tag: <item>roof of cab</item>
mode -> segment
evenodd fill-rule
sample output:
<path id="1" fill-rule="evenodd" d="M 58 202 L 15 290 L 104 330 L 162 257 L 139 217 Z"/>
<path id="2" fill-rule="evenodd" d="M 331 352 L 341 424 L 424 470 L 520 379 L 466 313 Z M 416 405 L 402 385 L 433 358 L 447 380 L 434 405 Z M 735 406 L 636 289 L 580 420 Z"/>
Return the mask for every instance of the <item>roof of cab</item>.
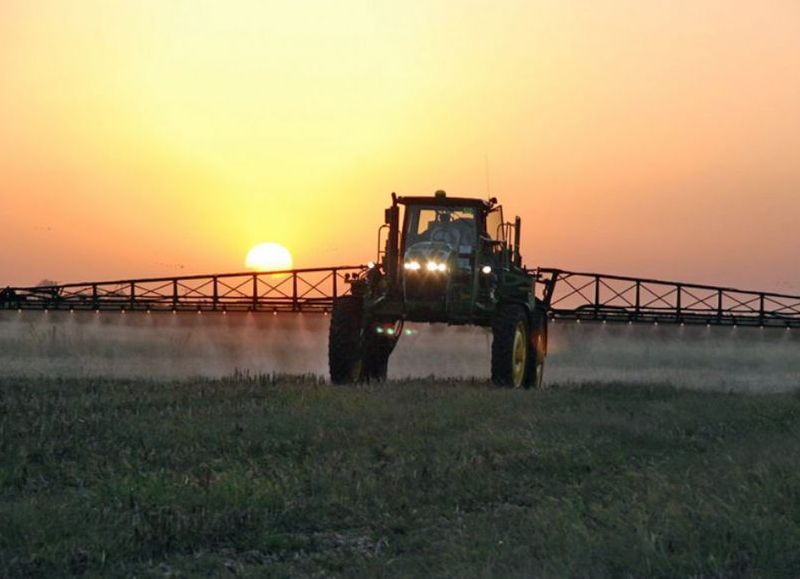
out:
<path id="1" fill-rule="evenodd" d="M 489 202 L 479 198 L 451 197 L 439 195 L 440 196 L 397 196 L 397 203 L 406 205 L 415 204 L 450 206 L 478 206 L 484 209 L 489 209 L 494 206 Z"/>

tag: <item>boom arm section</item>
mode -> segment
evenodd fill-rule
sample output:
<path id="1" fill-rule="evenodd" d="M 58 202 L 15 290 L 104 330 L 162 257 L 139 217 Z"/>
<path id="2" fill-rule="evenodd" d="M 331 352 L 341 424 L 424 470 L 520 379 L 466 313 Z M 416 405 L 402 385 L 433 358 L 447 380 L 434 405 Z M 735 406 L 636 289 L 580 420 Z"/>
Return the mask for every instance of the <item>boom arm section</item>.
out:
<path id="1" fill-rule="evenodd" d="M 575 272 L 552 268 L 536 269 L 538 294 L 545 304 L 553 319 L 641 323 L 657 323 L 800 328 L 800 296 L 737 289 L 733 288 L 593 273 Z"/>
<path id="2" fill-rule="evenodd" d="M 329 312 L 335 298 L 350 293 L 349 279 L 360 275 L 367 269 L 363 266 L 336 266 L 321 268 L 296 269 L 277 272 L 253 272 L 77 283 L 50 286 L 6 288 L 0 291 L 0 309 L 53 310 L 196 311 Z"/>

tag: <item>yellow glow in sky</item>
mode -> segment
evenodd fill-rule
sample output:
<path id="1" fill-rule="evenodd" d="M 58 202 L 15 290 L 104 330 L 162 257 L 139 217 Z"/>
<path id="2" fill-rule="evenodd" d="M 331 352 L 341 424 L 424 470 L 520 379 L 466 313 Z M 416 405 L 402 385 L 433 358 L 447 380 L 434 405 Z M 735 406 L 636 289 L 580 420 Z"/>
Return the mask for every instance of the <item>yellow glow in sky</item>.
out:
<path id="1" fill-rule="evenodd" d="M 526 263 L 800 291 L 800 274 L 794 266 L 800 242 L 795 222 L 800 209 L 800 6 L 792 0 L 763 3 L 716 0 L 660 3 L 635 0 L 561 2 L 441 0 L 410 2 L 207 1 L 7 0 L 0 4 L 0 244 L 0 284 L 237 270 L 247 249 L 267 238 L 289 247 L 299 267 L 372 260 L 388 193 L 429 194 L 440 187 L 455 195 L 498 195 L 510 215 L 522 215 Z"/>

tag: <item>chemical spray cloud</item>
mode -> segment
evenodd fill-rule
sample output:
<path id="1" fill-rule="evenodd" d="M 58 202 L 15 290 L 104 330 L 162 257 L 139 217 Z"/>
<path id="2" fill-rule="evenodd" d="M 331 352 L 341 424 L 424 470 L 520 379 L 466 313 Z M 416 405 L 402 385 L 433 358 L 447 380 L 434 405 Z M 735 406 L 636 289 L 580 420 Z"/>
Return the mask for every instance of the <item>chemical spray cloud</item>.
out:
<path id="1" fill-rule="evenodd" d="M 220 313 L 192 314 L 85 312 L 0 311 L 0 376 L 84 377 L 89 376 L 165 379 L 226 376 L 236 371 L 327 375 L 327 349 L 328 317 L 316 314 L 288 314 Z M 552 384 L 610 381 L 629 383 L 667 383 L 690 388 L 744 391 L 792 390 L 800 387 L 800 332 L 773 329 L 691 326 L 667 326 L 560 322 L 550 326 L 546 382 Z M 422 377 L 472 377 L 487 380 L 492 333 L 482 328 L 408 324 L 390 363 L 389 378 Z"/>

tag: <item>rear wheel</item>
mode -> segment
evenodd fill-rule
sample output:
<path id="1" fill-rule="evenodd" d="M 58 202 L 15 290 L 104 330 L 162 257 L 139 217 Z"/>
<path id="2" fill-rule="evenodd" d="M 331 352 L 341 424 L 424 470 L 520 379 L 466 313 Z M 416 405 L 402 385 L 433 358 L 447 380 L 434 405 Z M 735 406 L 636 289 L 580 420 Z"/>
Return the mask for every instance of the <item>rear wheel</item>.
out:
<path id="1" fill-rule="evenodd" d="M 403 321 L 392 322 L 385 322 L 370 326 L 365 337 L 364 356 L 364 378 L 369 381 L 382 381 L 387 379 L 389 358 L 402 332 Z"/>
<path id="2" fill-rule="evenodd" d="M 346 384 L 360 381 L 364 378 L 363 347 L 363 327 L 362 323 L 363 311 L 362 301 L 354 296 L 345 296 L 336 299 L 333 306 L 329 331 L 329 368 L 331 380 L 334 384 Z"/>
<path id="3" fill-rule="evenodd" d="M 388 371 L 388 363 L 390 355 L 394 345 L 393 342 L 386 338 L 370 336 L 365 346 L 364 359 L 364 379 L 372 381 L 372 380 L 381 381 L 386 380 Z"/>
<path id="4" fill-rule="evenodd" d="M 518 388 L 523 387 L 527 388 L 531 386 L 535 366 L 532 362 L 533 349 L 530 344 L 530 330 L 527 313 L 523 307 L 515 305 L 501 306 L 498 312 L 493 325 L 492 360 L 492 380 L 497 385 Z"/>
<path id="5" fill-rule="evenodd" d="M 543 389 L 543 374 L 545 359 L 547 351 L 547 317 L 544 315 L 537 315 L 534 319 L 533 326 L 531 330 L 531 353 L 530 360 L 531 364 L 530 373 L 531 371 L 530 385 L 538 389 Z"/>

